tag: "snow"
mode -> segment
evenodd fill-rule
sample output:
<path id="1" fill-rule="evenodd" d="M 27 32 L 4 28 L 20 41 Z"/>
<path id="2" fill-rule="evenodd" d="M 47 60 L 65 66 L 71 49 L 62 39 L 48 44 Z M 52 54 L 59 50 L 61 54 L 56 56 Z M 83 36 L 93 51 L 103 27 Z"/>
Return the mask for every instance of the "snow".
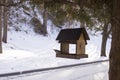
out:
<path id="1" fill-rule="evenodd" d="M 107 76 L 108 67 L 108 63 L 104 62 L 105 63 L 98 64 L 92 65 L 94 64 L 90 64 L 86 66 L 87 65 L 74 67 L 64 69 L 54 70 L 50 71 L 40 72 L 24 75 L 24 74 L 20 76 L 18 75 L 17 77 L 15 76 L 4 78 L 1 79 L 3 80 L 7 79 L 12 80 L 17 80 L 15 79 L 20 80 L 108 80 L 108 74 Z M 89 70 L 90 72 L 87 71 Z"/>
<path id="2" fill-rule="evenodd" d="M 56 59 L 56 54 L 54 51 L 54 49 L 59 49 L 60 45 L 58 43 L 55 39 L 58 33 L 57 30 L 55 33 L 51 33 L 54 35 L 48 35 L 48 37 L 46 37 L 36 34 L 33 32 L 29 32 L 29 34 L 23 31 L 19 32 L 13 31 L 9 31 L 8 34 L 8 42 L 7 44 L 3 43 L 3 52 L 4 53 L 0 54 L 0 74 L 14 72 L 20 72 L 26 70 L 37 69 L 42 68 L 55 67 L 60 66 L 73 64 L 82 63 L 93 61 L 108 59 L 108 55 L 107 57 L 100 57 L 100 49 L 101 39 L 101 35 L 95 36 L 91 36 L 90 34 L 90 41 L 88 41 L 88 45 L 86 47 L 86 54 L 88 54 L 89 58 L 85 58 L 77 60 L 75 59 L 57 58 Z M 62 71 L 64 72 L 61 74 L 59 74 L 59 78 L 63 76 L 66 76 L 66 71 Z M 87 70 L 85 72 L 86 76 L 89 72 L 86 72 L 94 69 L 85 68 L 87 69 L 83 69 L 83 70 Z M 107 51 L 109 54 L 110 45 L 110 41 L 109 39 L 109 43 L 107 46 Z M 65 80 L 72 80 L 69 78 L 67 78 L 71 75 L 67 76 Z M 106 73 L 100 73 L 101 77 L 103 74 L 106 75 Z M 21 80 L 30 80 L 30 79 L 24 79 L 20 79 Z M 47 75 L 41 74 L 44 75 L 46 77 L 51 75 Z M 38 79 L 33 79 L 31 78 L 31 80 L 32 80 L 36 80 Z M 82 80 L 88 80 L 88 78 L 84 79 Z M 48 80 L 56 80 L 51 78 L 51 79 Z M 67 73 L 73 73 L 68 71 Z M 44 78 L 40 80 L 45 80 Z M 96 65 L 92 65 L 90 66 L 94 66 Z M 107 70 L 109 69 L 107 68 L 106 68 Z M 79 74 L 82 75 L 82 73 Z M 16 79 L 16 80 L 20 80 L 18 79 Z M 78 74 L 77 72 L 76 74 Z M 33 77 L 35 77 L 34 75 Z M 37 78 L 39 78 L 38 76 Z M 58 78 L 57 80 L 59 80 Z"/>

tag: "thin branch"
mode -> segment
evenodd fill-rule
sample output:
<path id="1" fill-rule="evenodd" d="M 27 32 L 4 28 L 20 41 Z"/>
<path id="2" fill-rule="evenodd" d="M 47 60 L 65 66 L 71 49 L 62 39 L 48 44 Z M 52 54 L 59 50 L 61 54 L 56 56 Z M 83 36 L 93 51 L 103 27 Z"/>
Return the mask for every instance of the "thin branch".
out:
<path id="1" fill-rule="evenodd" d="M 0 6 L 6 6 L 7 7 L 16 6 L 24 2 L 24 0 L 20 0 L 19 2 L 7 4 L 3 3 L 0 3 Z"/>
<path id="2" fill-rule="evenodd" d="M 69 0 L 66 0 L 62 1 L 61 2 L 61 3 L 64 2 L 64 4 L 67 4 L 72 6 L 76 6 L 79 5 L 75 2 L 67 1 Z"/>
<path id="3" fill-rule="evenodd" d="M 46 1 L 49 2 L 55 1 L 53 2 L 58 3 L 66 4 L 72 6 L 77 6 L 79 4 L 77 3 L 72 1 L 66 0 L 52 0 L 50 1 Z"/>
<path id="4" fill-rule="evenodd" d="M 108 36 L 112 30 L 112 27 L 110 27 L 110 29 L 107 33 Z"/>

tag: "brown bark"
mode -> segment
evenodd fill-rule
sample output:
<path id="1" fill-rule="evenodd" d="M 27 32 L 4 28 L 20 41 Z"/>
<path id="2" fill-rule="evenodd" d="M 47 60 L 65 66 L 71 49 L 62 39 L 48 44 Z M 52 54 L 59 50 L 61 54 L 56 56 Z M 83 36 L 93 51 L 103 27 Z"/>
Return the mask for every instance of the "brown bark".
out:
<path id="1" fill-rule="evenodd" d="M 46 8 L 44 3 L 44 7 L 43 18 L 43 35 L 46 36 L 47 34 L 47 13 Z"/>
<path id="2" fill-rule="evenodd" d="M 85 28 L 85 23 L 86 22 L 82 21 L 80 26 L 81 28 Z"/>
<path id="3" fill-rule="evenodd" d="M 105 24 L 103 30 L 102 40 L 101 49 L 101 56 L 106 56 L 106 49 L 107 39 L 109 35 L 107 31 L 108 27 L 108 24 Z"/>
<path id="4" fill-rule="evenodd" d="M 112 41 L 110 55 L 110 61 L 109 76 L 109 80 L 120 80 L 120 9 L 119 11 L 120 7 L 120 0 L 112 0 L 113 2 L 112 17 Z"/>
<path id="5" fill-rule="evenodd" d="M 3 19 L 3 42 L 6 43 L 7 43 L 7 34 L 8 24 L 7 26 L 8 22 L 7 23 L 8 20 L 8 12 L 7 14 L 8 10 L 8 7 L 6 6 L 4 6 Z M 8 0 L 6 0 L 3 2 L 7 5 L 8 4 Z"/>
<path id="6" fill-rule="evenodd" d="M 0 53 L 2 53 L 2 19 L 1 21 L 2 17 L 2 13 L 1 15 L 2 10 L 2 6 L 0 6 Z M 1 2 L 1 0 L 0 0 L 0 4 Z"/>

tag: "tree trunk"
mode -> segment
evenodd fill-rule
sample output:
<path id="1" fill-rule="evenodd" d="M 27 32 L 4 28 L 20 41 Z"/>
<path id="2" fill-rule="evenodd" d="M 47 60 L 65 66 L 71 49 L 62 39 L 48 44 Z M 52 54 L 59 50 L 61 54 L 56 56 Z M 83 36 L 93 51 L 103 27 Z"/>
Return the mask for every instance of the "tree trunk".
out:
<path id="1" fill-rule="evenodd" d="M 2 13 L 1 15 L 2 10 L 2 6 L 0 6 L 0 53 L 2 53 Z M 1 0 L 0 0 L 0 4 L 1 2 Z"/>
<path id="2" fill-rule="evenodd" d="M 46 36 L 47 34 L 47 13 L 46 8 L 44 3 L 44 7 L 43 18 L 43 35 Z"/>
<path id="3" fill-rule="evenodd" d="M 101 49 L 101 56 L 106 56 L 106 47 L 107 39 L 109 34 L 107 34 L 108 25 L 106 24 L 105 23 L 103 30 L 102 40 Z"/>
<path id="4" fill-rule="evenodd" d="M 85 22 L 83 21 L 81 21 L 80 26 L 81 28 L 85 28 Z"/>
<path id="5" fill-rule="evenodd" d="M 8 16 L 8 12 L 7 14 L 8 10 L 8 7 L 4 6 L 3 19 L 3 42 L 6 43 L 7 43 L 7 34 L 8 24 L 7 26 L 8 22 L 7 24 Z M 7 0 L 5 0 L 4 2 L 5 4 L 9 4 L 7 2 L 9 1 Z"/>
<path id="6" fill-rule="evenodd" d="M 110 54 L 109 58 L 110 56 L 110 61 L 109 76 L 109 80 L 120 80 L 120 9 L 119 11 L 120 7 L 120 0 L 112 0 L 113 2 L 112 18 L 112 41 Z"/>

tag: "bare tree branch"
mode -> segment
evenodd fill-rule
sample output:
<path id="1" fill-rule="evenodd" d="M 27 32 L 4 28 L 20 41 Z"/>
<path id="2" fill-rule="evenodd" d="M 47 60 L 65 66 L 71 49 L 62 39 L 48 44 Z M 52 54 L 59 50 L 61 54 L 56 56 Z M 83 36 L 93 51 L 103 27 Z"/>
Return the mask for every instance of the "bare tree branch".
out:
<path id="1" fill-rule="evenodd" d="M 8 7 L 15 6 L 19 5 L 25 1 L 26 0 L 20 0 L 19 2 L 7 4 L 3 3 L 0 3 L 0 6 L 4 6 Z M 11 1 L 13 0 L 9 0 Z"/>
<path id="2" fill-rule="evenodd" d="M 110 27 L 110 29 L 107 33 L 108 36 L 112 30 L 112 27 Z"/>

